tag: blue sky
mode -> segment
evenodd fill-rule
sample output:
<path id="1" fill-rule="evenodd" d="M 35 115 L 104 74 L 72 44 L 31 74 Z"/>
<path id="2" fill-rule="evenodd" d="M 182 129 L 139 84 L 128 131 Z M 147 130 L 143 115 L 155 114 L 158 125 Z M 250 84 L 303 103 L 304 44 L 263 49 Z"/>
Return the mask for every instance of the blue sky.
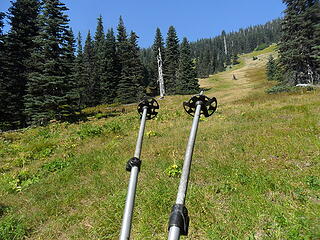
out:
<path id="1" fill-rule="evenodd" d="M 222 30 L 228 31 L 234 31 L 251 25 L 262 24 L 283 15 L 284 6 L 281 0 L 177 0 L 160 0 L 156 1 L 150 0 L 61 0 L 71 9 L 68 13 L 71 20 L 70 24 L 75 33 L 81 32 L 84 38 L 88 30 L 95 31 L 96 25 L 96 19 L 100 14 L 103 16 L 105 28 L 116 28 L 120 14 L 122 15 L 128 31 L 134 30 L 140 38 L 139 43 L 141 47 L 147 47 L 152 45 L 156 28 L 159 27 L 164 37 L 166 36 L 169 26 L 174 25 L 177 31 L 179 38 L 187 37 L 190 41 L 194 41 L 198 39 L 212 37 L 220 34 Z M 10 5 L 10 0 L 0 0 L 0 11 L 6 11 Z"/>

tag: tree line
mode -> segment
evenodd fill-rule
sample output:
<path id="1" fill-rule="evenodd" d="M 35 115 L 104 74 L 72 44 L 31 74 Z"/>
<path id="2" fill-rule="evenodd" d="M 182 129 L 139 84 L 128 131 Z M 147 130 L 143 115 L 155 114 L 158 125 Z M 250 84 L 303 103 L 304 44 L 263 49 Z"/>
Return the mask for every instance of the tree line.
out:
<path id="1" fill-rule="evenodd" d="M 267 66 L 267 71 L 268 79 L 279 81 L 281 85 L 286 85 L 293 86 L 299 84 L 309 84 L 314 85 L 320 83 L 320 4 L 319 0 L 283 0 L 287 7 L 285 11 L 285 15 L 283 21 L 281 22 L 282 30 L 282 36 L 279 45 L 279 58 L 275 60 L 273 56 L 270 56 Z"/>
<path id="2" fill-rule="evenodd" d="M 277 19 L 262 25 L 253 26 L 234 32 L 227 33 L 222 31 L 221 35 L 211 38 L 199 40 L 190 44 L 191 55 L 196 68 L 197 77 L 202 78 L 207 77 L 211 74 L 224 71 L 228 66 L 238 64 L 238 54 L 248 53 L 254 50 L 260 50 L 269 46 L 270 44 L 279 42 L 281 35 L 281 19 Z M 158 71 L 154 68 L 151 63 L 157 53 L 156 49 L 150 48 L 142 49 L 142 61 L 148 70 L 152 80 Z M 170 45 L 171 44 L 167 44 L 169 49 Z M 169 37 L 169 32 L 168 33 L 168 39 Z M 173 55 L 174 51 L 172 51 Z"/>
<path id="3" fill-rule="evenodd" d="M 28 126 L 45 124 L 53 119 L 65 121 L 72 121 L 78 119 L 83 108 L 100 104 L 119 103 L 129 103 L 138 101 L 146 94 L 156 94 L 157 86 L 157 76 L 154 72 L 157 67 L 156 53 L 151 61 L 152 72 L 144 63 L 142 57 L 143 53 L 138 46 L 138 35 L 132 31 L 128 34 L 122 18 L 120 17 L 116 34 L 112 28 L 104 30 L 102 16 L 98 18 L 96 30 L 93 37 L 89 30 L 83 46 L 81 34 L 76 39 L 69 25 L 69 18 L 66 13 L 68 9 L 60 0 L 15 0 L 6 14 L 0 12 L 0 129 L 14 129 Z M 165 47 L 160 30 L 157 28 L 153 52 L 161 52 L 164 63 L 164 74 L 167 94 L 186 94 L 198 92 L 199 86 L 196 77 L 194 62 L 191 56 L 190 44 L 186 38 L 180 43 L 173 25 L 169 29 Z M 3 32 L 5 18 L 9 19 L 10 29 L 7 33 Z"/>

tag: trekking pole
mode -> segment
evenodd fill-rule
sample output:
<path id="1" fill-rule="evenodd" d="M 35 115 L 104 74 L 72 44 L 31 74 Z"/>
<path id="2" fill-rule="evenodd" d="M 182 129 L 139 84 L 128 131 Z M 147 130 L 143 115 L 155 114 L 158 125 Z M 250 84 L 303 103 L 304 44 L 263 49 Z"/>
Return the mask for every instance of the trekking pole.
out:
<path id="1" fill-rule="evenodd" d="M 198 126 L 200 116 L 210 117 L 217 109 L 217 101 L 215 97 L 211 98 L 211 99 L 201 93 L 192 97 L 188 102 L 184 102 L 183 105 L 186 112 L 190 115 L 194 117 L 184 159 L 184 163 L 177 196 L 176 200 L 176 204 L 172 208 L 172 210 L 169 221 L 169 233 L 168 240 L 179 240 L 181 235 L 187 236 L 188 234 L 189 220 L 188 211 L 185 205 L 185 199 L 187 191 L 188 182 L 190 171 L 193 152 Z"/>
<path id="2" fill-rule="evenodd" d="M 155 99 L 151 98 L 152 99 L 145 99 L 138 105 L 137 109 L 141 117 L 140 129 L 139 130 L 134 157 L 128 160 L 126 167 L 126 170 L 130 172 L 130 177 L 126 201 L 123 218 L 120 236 L 119 240 L 127 240 L 130 238 L 130 234 L 134 204 L 135 199 L 135 195 L 138 177 L 138 174 L 140 170 L 141 162 L 140 157 L 145 126 L 146 120 L 153 119 L 159 113 L 155 110 L 159 109 L 159 105 Z"/>

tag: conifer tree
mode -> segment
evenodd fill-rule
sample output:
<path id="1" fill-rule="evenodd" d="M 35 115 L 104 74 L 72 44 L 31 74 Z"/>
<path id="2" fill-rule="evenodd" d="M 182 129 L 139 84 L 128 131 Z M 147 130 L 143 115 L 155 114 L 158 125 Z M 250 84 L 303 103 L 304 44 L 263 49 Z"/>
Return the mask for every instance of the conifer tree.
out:
<path id="1" fill-rule="evenodd" d="M 83 50 L 81 33 L 79 31 L 77 39 L 77 48 L 75 60 L 74 71 L 74 79 L 77 84 L 77 90 L 79 95 L 79 99 L 78 104 L 79 108 L 84 108 L 85 104 L 85 93 L 86 82 L 85 75 L 84 71 L 85 71 L 83 55 Z"/>
<path id="2" fill-rule="evenodd" d="M 275 80 L 274 77 L 275 77 L 276 65 L 274 57 L 271 54 L 268 59 L 268 61 L 266 67 L 266 72 L 268 80 Z"/>
<path id="3" fill-rule="evenodd" d="M 287 9 L 285 11 L 285 15 L 282 26 L 282 37 L 279 50 L 280 50 L 280 59 L 285 71 L 287 80 L 289 83 L 294 85 L 298 83 L 311 83 L 315 77 L 319 80 L 319 74 L 317 71 L 317 63 L 314 56 L 317 54 L 312 54 L 316 45 L 319 40 L 316 35 L 316 29 L 320 19 L 317 17 L 319 10 L 319 0 L 311 0 L 307 1 L 303 0 L 284 0 L 283 2 L 287 5 Z"/>
<path id="4" fill-rule="evenodd" d="M 115 38 L 113 29 L 112 28 L 107 31 L 105 43 L 105 64 L 104 62 L 105 68 L 105 72 L 101 80 L 102 103 L 113 103 L 116 97 L 118 81 L 119 81 L 119 77 L 118 60 L 116 50 L 116 40 Z"/>
<path id="5" fill-rule="evenodd" d="M 196 75 L 195 66 L 193 61 L 191 57 L 191 52 L 189 43 L 187 39 L 188 38 L 183 38 L 183 39 L 180 50 L 179 66 L 177 76 L 176 93 L 179 94 L 189 94 L 198 93 L 199 91 L 199 86 L 197 78 L 196 80 Z"/>
<path id="6" fill-rule="evenodd" d="M 232 65 L 236 65 L 240 63 L 238 60 L 239 60 L 239 58 L 237 54 L 234 54 L 232 57 Z"/>
<path id="7" fill-rule="evenodd" d="M 131 31 L 130 36 L 130 64 L 130 70 L 133 83 L 134 81 L 135 86 L 136 100 L 140 100 L 143 96 L 145 90 L 143 84 L 143 66 L 139 55 L 140 49 L 139 49 L 137 41 L 138 37 L 135 32 Z"/>
<path id="8" fill-rule="evenodd" d="M 128 39 L 126 31 L 122 17 L 120 17 L 118 26 L 117 31 L 118 29 L 117 40 L 117 53 L 119 60 L 120 77 L 117 90 L 117 101 L 124 103 L 129 103 L 137 101 L 136 90 L 136 84 L 133 80 L 131 74 L 131 68 L 130 68 L 132 52 L 131 44 Z"/>
<path id="9" fill-rule="evenodd" d="M 6 128 L 6 123 L 5 123 L 7 120 L 5 112 L 6 105 L 7 105 L 5 101 L 4 101 L 7 97 L 7 92 L 5 82 L 5 75 L 6 77 L 5 70 L 5 65 L 6 61 L 5 56 L 5 47 L 4 49 L 5 41 L 5 35 L 3 34 L 3 30 L 2 30 L 4 26 L 3 20 L 5 16 L 5 14 L 1 12 L 0 13 L 0 95 L 1 99 L 0 104 L 0 130 L 5 130 Z"/>
<path id="10" fill-rule="evenodd" d="M 69 89 L 66 93 L 66 97 L 68 101 L 66 104 L 60 106 L 61 111 L 60 114 L 60 120 L 67 121 L 73 121 L 77 120 L 77 115 L 80 114 L 81 108 L 79 104 L 80 97 L 79 90 L 79 85 L 75 77 L 76 75 L 76 70 L 75 66 L 76 62 L 75 55 L 75 40 L 74 35 L 72 29 L 67 29 L 65 32 L 65 40 L 62 45 L 62 51 L 65 53 L 61 56 L 63 63 L 63 72 L 65 76 L 64 82 L 68 84 Z"/>
<path id="11" fill-rule="evenodd" d="M 104 75 L 106 74 L 105 69 L 105 38 L 102 15 L 101 17 L 101 14 L 97 20 L 97 26 L 94 39 L 93 52 L 94 50 L 94 69 L 93 76 L 92 97 L 93 101 L 92 103 L 93 105 L 97 105 L 101 103 L 101 82 Z"/>
<path id="12" fill-rule="evenodd" d="M 46 124 L 50 119 L 64 120 L 71 117 L 75 113 L 76 109 L 74 109 L 76 99 L 73 93 L 74 82 L 71 79 L 73 75 L 72 70 L 72 64 L 73 54 L 72 49 L 72 35 L 68 26 L 69 19 L 65 13 L 68 8 L 58 0 L 43 0 L 43 15 L 40 21 L 40 33 L 35 42 L 37 45 L 32 56 L 32 59 L 34 63 L 33 70 L 29 76 L 27 94 L 25 97 L 26 113 L 28 117 L 28 123 L 37 125 L 42 124 Z"/>
<path id="13" fill-rule="evenodd" d="M 164 74 L 165 78 L 166 93 L 170 95 L 171 94 L 175 94 L 177 78 L 177 73 L 179 62 L 179 41 L 175 28 L 172 26 L 170 26 L 168 32 L 166 42 L 166 47 L 165 60 L 164 64 L 165 68 Z"/>
<path id="14" fill-rule="evenodd" d="M 37 24 L 37 20 L 39 13 L 39 7 L 40 5 L 38 0 L 16 0 L 9 9 L 8 17 L 11 28 L 6 37 L 6 42 L 5 46 L 6 52 L 5 56 L 6 66 L 6 72 L 3 81 L 5 81 L 4 87 L 5 97 L 0 92 L 1 103 L 2 101 L 1 114 L 4 115 L 11 128 L 17 128 L 26 126 L 26 121 L 24 111 L 24 103 L 23 98 L 26 93 L 26 87 L 28 74 L 31 72 L 31 54 L 35 46 L 34 42 L 35 38 L 38 34 L 39 29 Z"/>
<path id="15" fill-rule="evenodd" d="M 314 24 L 314 36 L 312 46 L 313 44 L 312 51 L 312 58 L 313 58 L 316 70 L 318 76 L 316 77 L 315 75 L 316 81 L 316 83 L 320 84 L 320 0 L 313 5 L 313 6 L 311 10 Z"/>
<path id="16" fill-rule="evenodd" d="M 93 95 L 94 87 L 94 73 L 93 75 L 94 69 L 94 55 L 93 42 L 92 40 L 90 31 L 89 31 L 86 38 L 83 55 L 83 65 L 84 69 L 83 73 L 85 82 L 83 82 L 83 88 L 84 90 L 81 101 L 83 102 L 85 106 L 94 106 L 94 93 Z"/>

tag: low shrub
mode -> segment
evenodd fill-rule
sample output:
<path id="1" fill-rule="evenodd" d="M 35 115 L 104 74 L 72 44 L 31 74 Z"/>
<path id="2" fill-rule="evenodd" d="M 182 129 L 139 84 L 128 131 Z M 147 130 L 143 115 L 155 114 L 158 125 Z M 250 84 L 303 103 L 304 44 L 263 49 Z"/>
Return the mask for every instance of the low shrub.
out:
<path id="1" fill-rule="evenodd" d="M 112 121 L 105 123 L 103 126 L 104 130 L 105 128 L 107 132 L 112 133 L 121 133 L 123 131 L 123 127 L 122 124 L 117 121 Z"/>
<path id="2" fill-rule="evenodd" d="M 284 85 L 278 85 L 274 86 L 266 90 L 266 93 L 271 94 L 275 94 L 283 92 L 293 92 L 297 91 L 297 88 L 295 87 Z"/>
<path id="3" fill-rule="evenodd" d="M 83 139 L 89 137 L 93 137 L 102 135 L 103 131 L 103 127 L 87 124 L 81 126 L 80 130 L 77 131 L 77 134 Z"/>

